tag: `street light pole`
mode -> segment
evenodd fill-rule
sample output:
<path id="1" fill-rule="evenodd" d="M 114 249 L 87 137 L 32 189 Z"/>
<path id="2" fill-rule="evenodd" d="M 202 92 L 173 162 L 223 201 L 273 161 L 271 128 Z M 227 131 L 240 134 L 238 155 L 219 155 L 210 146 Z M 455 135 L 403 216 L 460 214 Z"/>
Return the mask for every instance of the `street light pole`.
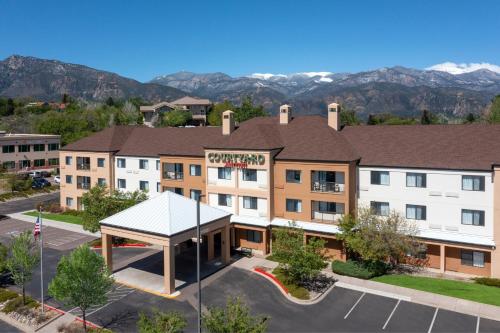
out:
<path id="1" fill-rule="evenodd" d="M 197 198 L 196 212 L 197 226 L 197 276 L 198 298 L 198 305 L 197 309 L 198 315 L 198 333 L 201 333 L 201 326 L 202 322 L 201 315 L 201 276 L 200 271 L 201 261 L 200 250 L 201 238 L 200 215 L 200 203 L 201 199 L 204 195 L 200 194 Z"/>

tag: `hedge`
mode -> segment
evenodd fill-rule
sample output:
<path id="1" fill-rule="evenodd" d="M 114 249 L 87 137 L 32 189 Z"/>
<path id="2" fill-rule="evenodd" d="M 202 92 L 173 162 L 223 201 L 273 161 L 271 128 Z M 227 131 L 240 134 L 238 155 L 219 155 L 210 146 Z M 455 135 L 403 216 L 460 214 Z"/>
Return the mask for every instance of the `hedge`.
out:
<path id="1" fill-rule="evenodd" d="M 331 267 L 333 272 L 340 275 L 344 275 L 364 279 L 368 279 L 385 274 L 387 267 L 384 263 L 379 262 L 375 263 L 363 263 L 355 261 L 349 260 L 345 262 L 337 260 L 332 262 Z"/>

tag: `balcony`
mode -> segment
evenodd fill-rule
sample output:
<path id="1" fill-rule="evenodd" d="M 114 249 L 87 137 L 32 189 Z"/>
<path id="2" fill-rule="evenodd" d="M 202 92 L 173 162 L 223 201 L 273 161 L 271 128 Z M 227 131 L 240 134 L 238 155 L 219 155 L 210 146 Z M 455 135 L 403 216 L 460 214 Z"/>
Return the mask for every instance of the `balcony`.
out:
<path id="1" fill-rule="evenodd" d="M 164 179 L 173 180 L 182 180 L 183 178 L 183 172 L 179 172 L 167 171 L 163 173 L 163 177 Z"/>
<path id="2" fill-rule="evenodd" d="M 312 191 L 317 192 L 322 192 L 339 193 L 344 192 L 344 190 L 345 184 L 338 183 L 334 182 L 318 181 L 312 181 L 311 188 Z"/>
<path id="3" fill-rule="evenodd" d="M 76 165 L 77 169 L 78 170 L 90 170 L 90 164 L 78 164 Z"/>
<path id="4" fill-rule="evenodd" d="M 345 187 L 344 180 L 344 172 L 326 171 L 311 171 L 311 191 L 315 192 L 338 193 L 344 192 Z"/>
<path id="5" fill-rule="evenodd" d="M 81 183 L 77 183 L 77 189 L 82 189 L 86 190 L 90 189 L 91 185 L 90 183 L 82 182 Z"/>
<path id="6" fill-rule="evenodd" d="M 337 224 L 338 219 L 342 217 L 343 214 L 342 214 L 335 212 L 326 212 L 312 210 L 312 221 L 315 222 L 333 224 Z"/>
<path id="7" fill-rule="evenodd" d="M 76 162 L 76 166 L 77 170 L 90 170 L 90 158 L 88 157 L 77 157 Z"/>
<path id="8" fill-rule="evenodd" d="M 311 204 L 312 209 L 311 212 L 311 219 L 315 222 L 334 224 L 336 224 L 336 221 L 343 216 L 345 209 L 345 205 L 342 203 L 331 202 L 319 201 L 312 201 Z"/>

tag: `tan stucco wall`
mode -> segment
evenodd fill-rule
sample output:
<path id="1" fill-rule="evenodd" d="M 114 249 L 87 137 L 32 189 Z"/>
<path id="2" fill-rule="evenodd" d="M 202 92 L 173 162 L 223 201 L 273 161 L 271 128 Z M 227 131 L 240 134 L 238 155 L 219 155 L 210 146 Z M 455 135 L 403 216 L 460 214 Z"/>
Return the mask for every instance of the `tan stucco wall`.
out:
<path id="1" fill-rule="evenodd" d="M 160 156 L 160 160 L 161 168 L 160 173 L 162 190 L 166 187 L 182 188 L 184 196 L 190 197 L 190 189 L 202 190 L 202 195 L 206 195 L 206 176 L 205 159 L 202 157 L 194 157 L 172 156 Z M 179 180 L 163 179 L 163 163 L 183 163 L 183 179 Z M 190 164 L 201 165 L 201 176 L 190 176 Z M 206 202 L 206 197 L 202 197 L 202 202 Z"/>
<path id="2" fill-rule="evenodd" d="M 493 229 L 494 241 L 496 245 L 496 249 L 492 252 L 491 257 L 492 266 L 491 267 L 491 276 L 496 278 L 500 278 L 500 167 L 495 167 L 493 175 L 494 185 L 493 183 L 494 191 L 494 215 L 493 222 L 494 224 Z"/>
<path id="3" fill-rule="evenodd" d="M 311 201 L 325 201 L 330 202 L 343 203 L 345 207 L 345 212 L 354 212 L 355 206 L 355 193 L 356 189 L 355 184 L 355 165 L 346 163 L 332 163 L 292 162 L 276 161 L 274 168 L 274 185 L 275 197 L 274 195 L 275 216 L 295 220 L 310 221 L 312 217 L 311 208 L 312 210 Z M 345 183 L 344 192 L 334 193 L 323 193 L 311 191 L 311 171 L 326 171 L 343 172 Z M 286 212 L 286 199 L 302 199 L 302 213 Z M 302 175 L 301 183 L 286 183 L 286 170 L 300 170 Z"/>
<path id="4" fill-rule="evenodd" d="M 12 137 L 0 136 L 0 166 L 5 162 L 13 161 L 16 163 L 15 170 L 19 171 L 19 160 L 31 160 L 31 169 L 50 169 L 57 168 L 57 165 L 49 166 L 48 159 L 59 158 L 59 150 L 49 151 L 47 146 L 52 143 L 60 144 L 60 138 L 38 136 L 26 137 L 21 138 L 17 137 Z M 12 153 L 3 153 L 1 146 L 15 145 L 15 151 Z M 45 159 L 45 166 L 40 168 L 34 168 L 34 161 L 39 159 Z M 30 152 L 18 152 L 18 145 L 30 145 Z M 46 150 L 42 151 L 34 151 L 34 144 L 44 144 Z"/>
<path id="5" fill-rule="evenodd" d="M 87 176 L 91 178 L 91 187 L 98 183 L 98 178 L 104 178 L 109 189 L 113 190 L 115 185 L 114 182 L 114 157 L 112 153 L 81 152 L 61 151 L 59 155 L 60 163 L 60 174 L 61 180 L 60 187 L 61 191 L 60 200 L 61 207 L 71 209 L 77 209 L 78 200 L 87 190 L 77 188 L 77 176 Z M 90 170 L 77 170 L 77 157 L 90 157 Z M 105 160 L 104 167 L 98 167 L 97 162 L 98 158 L 104 158 Z M 73 198 L 73 206 L 69 207 L 66 204 L 66 200 L 67 196 Z M 72 175 L 73 179 L 72 184 L 66 184 L 66 175 Z M 72 161 L 71 165 L 66 165 L 66 156 L 72 156 Z"/>

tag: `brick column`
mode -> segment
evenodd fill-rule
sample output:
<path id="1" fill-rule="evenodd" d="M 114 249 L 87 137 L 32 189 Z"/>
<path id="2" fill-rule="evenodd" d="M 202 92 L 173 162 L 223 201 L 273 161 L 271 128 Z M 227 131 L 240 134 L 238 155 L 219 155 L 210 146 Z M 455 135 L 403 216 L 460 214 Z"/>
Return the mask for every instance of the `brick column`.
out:
<path id="1" fill-rule="evenodd" d="M 169 294 L 173 294 L 175 291 L 175 245 L 170 245 L 168 246 L 163 246 L 164 258 L 164 287 L 165 293 Z"/>

